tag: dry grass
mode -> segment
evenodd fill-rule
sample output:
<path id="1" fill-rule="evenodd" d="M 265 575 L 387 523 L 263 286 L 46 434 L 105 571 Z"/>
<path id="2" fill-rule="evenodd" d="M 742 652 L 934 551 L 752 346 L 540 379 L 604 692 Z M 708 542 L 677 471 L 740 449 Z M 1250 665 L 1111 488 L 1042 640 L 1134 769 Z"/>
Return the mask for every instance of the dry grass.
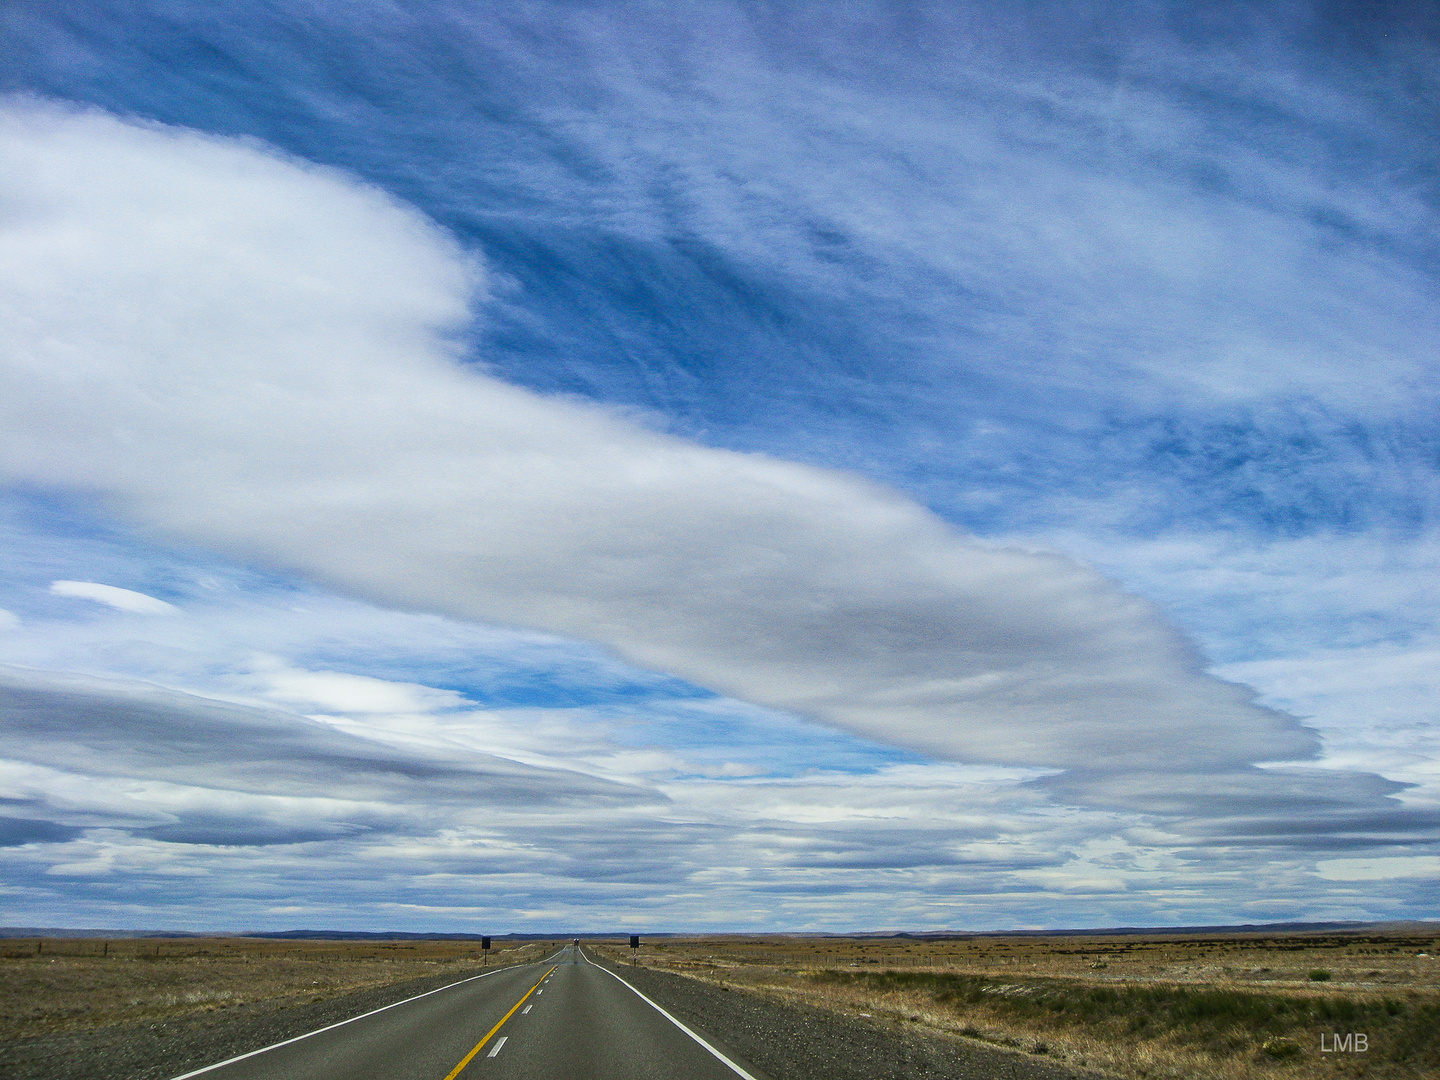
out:
<path id="1" fill-rule="evenodd" d="M 670 939 L 644 947 L 645 963 L 842 1012 L 937 1030 L 1140 1080 L 1166 1076 L 1223 1080 L 1440 1077 L 1440 969 L 1434 932 L 1267 935 L 1248 934 L 1087 937 L 973 937 L 944 940 L 733 937 Z M 1321 1053 L 1321 1039 L 1354 1032 L 1369 1036 L 1366 1053 Z M 628 959 L 628 950 L 614 948 L 612 955 Z"/>
<path id="2" fill-rule="evenodd" d="M 1353 1076 L 1389 1080 L 1440 1077 L 1440 964 L 1435 933 L 1365 933 L 1289 935 L 1182 935 L 1094 937 L 966 937 L 935 941 L 900 938 L 719 937 L 660 940 L 642 948 L 643 962 L 785 999 L 986 1042 L 1137 1080 L 1179 1076 L 1211 1080 L 1332 1080 Z M 475 941 L 303 941 L 231 938 L 101 941 L 89 940 L 0 940 L 0 1040 L 156 1020 L 253 1003 L 300 1003 L 423 976 L 471 970 L 480 962 Z M 1370 1037 L 1368 1053 L 1320 1053 L 1320 1037 L 1362 1031 Z M 551 943 L 497 944 L 490 964 L 536 959 Z M 602 950 L 627 962 L 630 950 L 609 945 Z"/>
<path id="3" fill-rule="evenodd" d="M 313 1001 L 353 991 L 436 974 L 473 969 L 482 961 L 477 942 L 465 941 L 303 941 L 231 938 L 100 941 L 86 939 L 0 940 L 0 1040 L 87 1030 L 114 1024 L 146 1022 L 258 1002 L 282 1004 Z M 488 962 L 495 966 L 537 956 L 540 945 L 516 946 L 497 942 Z"/>

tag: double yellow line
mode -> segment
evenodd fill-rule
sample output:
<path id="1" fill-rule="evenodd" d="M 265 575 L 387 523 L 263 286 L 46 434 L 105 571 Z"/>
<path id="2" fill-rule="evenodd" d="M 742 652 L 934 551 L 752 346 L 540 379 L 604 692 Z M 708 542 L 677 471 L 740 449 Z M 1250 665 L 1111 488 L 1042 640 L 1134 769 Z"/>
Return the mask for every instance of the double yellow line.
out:
<path id="1" fill-rule="evenodd" d="M 490 1040 L 504 1025 L 557 967 L 557 965 L 551 967 L 515 1004 L 490 1030 L 443 1080 L 454 1080 Z"/>

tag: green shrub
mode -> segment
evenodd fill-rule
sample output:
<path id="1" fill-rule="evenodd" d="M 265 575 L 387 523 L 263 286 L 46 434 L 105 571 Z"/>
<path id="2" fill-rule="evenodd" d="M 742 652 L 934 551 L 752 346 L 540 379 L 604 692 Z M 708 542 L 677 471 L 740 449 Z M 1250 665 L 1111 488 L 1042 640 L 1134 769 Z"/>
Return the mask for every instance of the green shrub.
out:
<path id="1" fill-rule="evenodd" d="M 1270 1057 L 1280 1060 L 1292 1059 L 1300 1055 L 1300 1047 L 1295 1041 L 1287 1038 L 1277 1037 L 1268 1039 L 1263 1043 L 1261 1049 L 1263 1053 Z"/>
<path id="2" fill-rule="evenodd" d="M 1260 1043 L 1263 1056 L 1278 1061 L 1293 1057 L 1321 1030 L 1366 1031 L 1370 1037 L 1369 1059 L 1393 1061 L 1422 1074 L 1440 1076 L 1440 1002 L 1417 997 L 1368 1000 L 1335 993 L 1324 996 L 1303 996 L 1206 986 L 1162 985 L 1088 985 L 1041 977 L 1016 978 L 922 971 L 839 972 L 832 970 L 811 974 L 813 981 L 876 991 L 919 991 L 969 1024 L 963 1032 L 977 1038 L 980 1029 L 967 1012 L 973 1006 L 1021 1022 L 1037 1022 L 1048 1028 L 1081 1028 L 1097 1038 L 1120 1040 L 1170 1038 L 1179 1043 L 1217 1053 L 1232 1053 Z"/>
<path id="3" fill-rule="evenodd" d="M 1309 979 L 1312 981 L 1326 981 L 1330 980 L 1332 976 L 1330 971 L 1325 969 L 1314 969 L 1309 972 Z"/>

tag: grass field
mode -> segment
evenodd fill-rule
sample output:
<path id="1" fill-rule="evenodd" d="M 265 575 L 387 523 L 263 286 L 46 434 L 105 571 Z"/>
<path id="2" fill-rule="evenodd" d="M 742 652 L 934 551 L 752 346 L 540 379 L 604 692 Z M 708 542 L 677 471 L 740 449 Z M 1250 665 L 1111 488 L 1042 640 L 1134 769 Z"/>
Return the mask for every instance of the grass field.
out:
<path id="1" fill-rule="evenodd" d="M 642 948 L 645 964 L 885 1022 L 931 1029 L 1140 1080 L 1159 1077 L 1232 1078 L 1440 1078 L 1440 964 L 1434 932 L 1267 935 L 1234 934 L 1091 937 L 968 937 L 945 940 L 742 937 L 667 939 Z M 610 947 L 611 956 L 629 960 L 629 950 Z"/>
<path id="2" fill-rule="evenodd" d="M 641 962 L 720 984 L 886 1023 L 976 1040 L 1136 1080 L 1185 1076 L 1203 1080 L 1315 1080 L 1348 1077 L 1402 1080 L 1440 1079 L 1440 939 L 1434 932 L 1362 932 L 1271 936 L 1236 934 L 1084 937 L 969 936 L 938 940 L 903 938 L 710 937 L 647 939 Z M 470 972 L 481 962 L 475 941 L 329 941 L 228 938 L 0 940 L 0 1040 L 154 1021 L 255 1003 L 292 1004 L 429 975 Z M 498 941 L 488 960 L 491 966 L 540 958 L 559 941 L 524 944 Z M 593 945 L 623 963 L 631 958 L 621 939 Z M 1366 1036 L 1363 1053 L 1354 1036 Z"/>
<path id="3" fill-rule="evenodd" d="M 307 941 L 235 938 L 187 938 L 183 939 L 126 939 L 106 942 L 92 939 L 5 939 L 0 942 L 0 1041 L 128 1023 L 146 1022 L 258 1002 L 289 1003 L 316 1000 L 361 989 L 450 971 L 473 970 L 483 961 L 476 941 Z M 542 946 L 497 942 L 488 962 L 493 965 L 534 958 Z"/>

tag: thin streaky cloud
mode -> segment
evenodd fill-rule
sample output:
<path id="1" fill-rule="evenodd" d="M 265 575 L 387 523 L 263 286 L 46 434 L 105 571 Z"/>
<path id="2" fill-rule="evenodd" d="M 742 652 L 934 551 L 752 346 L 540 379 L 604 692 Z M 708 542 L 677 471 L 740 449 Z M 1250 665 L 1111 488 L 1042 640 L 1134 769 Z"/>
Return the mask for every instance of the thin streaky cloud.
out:
<path id="1" fill-rule="evenodd" d="M 115 586 L 92 582 L 59 580 L 52 582 L 49 590 L 53 595 L 91 600 L 125 612 L 148 615 L 162 615 L 175 614 L 179 611 L 174 605 L 143 593 Z"/>

